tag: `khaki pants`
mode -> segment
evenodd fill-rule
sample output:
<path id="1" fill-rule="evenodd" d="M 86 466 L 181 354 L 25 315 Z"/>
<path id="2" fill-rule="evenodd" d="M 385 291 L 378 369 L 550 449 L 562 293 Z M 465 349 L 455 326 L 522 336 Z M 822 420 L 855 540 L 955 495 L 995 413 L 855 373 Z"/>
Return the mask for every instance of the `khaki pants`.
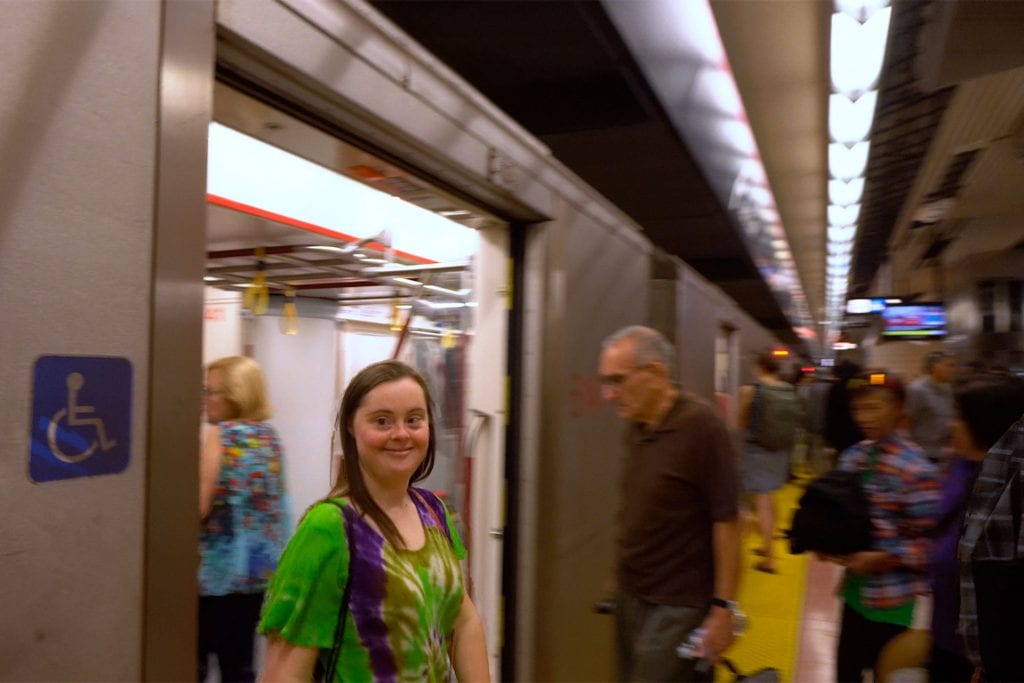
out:
<path id="1" fill-rule="evenodd" d="M 702 623 L 707 613 L 705 609 L 650 604 L 630 595 L 619 592 L 615 617 L 619 665 L 619 680 L 625 683 L 642 683 L 688 681 L 713 681 L 713 672 L 710 668 L 706 671 L 696 671 L 697 660 L 680 658 L 676 653 L 676 648 L 688 638 L 691 632 Z"/>

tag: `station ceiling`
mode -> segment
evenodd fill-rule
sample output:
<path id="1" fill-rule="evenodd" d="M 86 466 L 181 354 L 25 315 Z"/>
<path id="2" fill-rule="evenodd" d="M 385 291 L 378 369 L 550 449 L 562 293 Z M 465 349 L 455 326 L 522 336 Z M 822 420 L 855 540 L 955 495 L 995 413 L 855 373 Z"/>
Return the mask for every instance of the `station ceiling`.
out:
<path id="1" fill-rule="evenodd" d="M 371 4 L 547 145 L 562 162 L 632 217 L 655 244 L 691 265 L 783 341 L 796 344 L 798 337 L 749 255 L 737 222 L 711 190 L 710 181 L 662 105 L 667 94 L 656 92 L 643 73 L 658 66 L 637 61 L 600 2 L 584 0 L 550 2 L 531 0 L 373 0 Z M 1024 1 L 902 0 L 894 5 L 850 282 L 851 295 L 866 294 L 892 248 L 917 249 L 919 265 L 956 242 L 961 252 L 994 247 L 980 207 L 969 216 L 970 202 L 953 203 L 984 179 L 968 173 L 980 164 L 976 150 L 987 158 L 985 179 L 1009 178 L 990 191 L 1007 213 L 1017 211 L 1021 193 L 1007 186 L 1024 172 L 1020 157 L 1011 150 L 986 151 L 995 140 L 1011 141 L 1021 134 L 1024 88 Z M 824 301 L 827 192 L 828 40 L 832 3 L 815 0 L 711 0 L 711 6 L 780 214 L 812 316 L 819 322 Z M 998 245 L 1012 248 L 1022 240 L 1010 222 L 1001 229 Z M 922 211 L 947 198 L 928 222 L 919 221 Z M 949 129 L 962 131 L 955 145 L 940 135 Z M 998 112 L 978 122 L 978 109 L 990 106 Z M 633 0 L 637 11 L 647 0 Z"/>

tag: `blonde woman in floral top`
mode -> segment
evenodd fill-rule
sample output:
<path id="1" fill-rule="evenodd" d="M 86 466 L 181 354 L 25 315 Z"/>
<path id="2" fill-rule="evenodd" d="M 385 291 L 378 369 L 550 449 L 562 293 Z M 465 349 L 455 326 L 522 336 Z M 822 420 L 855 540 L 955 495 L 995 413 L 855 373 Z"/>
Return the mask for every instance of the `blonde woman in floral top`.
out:
<path id="1" fill-rule="evenodd" d="M 215 654 L 223 681 L 254 681 L 253 642 L 263 595 L 285 543 L 288 528 L 280 441 L 273 427 L 266 422 L 270 415 L 263 374 L 255 360 L 234 356 L 220 359 L 208 366 L 204 391 L 207 426 L 200 461 L 200 505 L 201 525 L 199 582 L 200 586 L 198 680 L 205 680 L 208 655 Z"/>

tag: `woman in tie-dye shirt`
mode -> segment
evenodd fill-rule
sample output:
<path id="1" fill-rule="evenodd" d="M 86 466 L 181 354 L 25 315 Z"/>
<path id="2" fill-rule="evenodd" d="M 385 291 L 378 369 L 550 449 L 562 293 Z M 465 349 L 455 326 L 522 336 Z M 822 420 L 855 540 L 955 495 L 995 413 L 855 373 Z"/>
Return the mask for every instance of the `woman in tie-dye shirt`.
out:
<path id="1" fill-rule="evenodd" d="M 337 634 L 341 647 L 329 681 L 445 681 L 452 666 L 460 683 L 490 680 L 482 623 L 465 589 L 459 562 L 466 554 L 444 506 L 432 493 L 410 486 L 429 475 L 434 462 L 435 438 L 431 429 L 432 409 L 426 382 L 414 369 L 396 361 L 384 361 L 367 367 L 352 380 L 343 397 L 339 419 L 344 461 L 331 497 L 311 508 L 286 550 L 267 594 L 259 630 L 269 637 L 263 680 L 310 680 L 320 651 L 328 658 Z"/>

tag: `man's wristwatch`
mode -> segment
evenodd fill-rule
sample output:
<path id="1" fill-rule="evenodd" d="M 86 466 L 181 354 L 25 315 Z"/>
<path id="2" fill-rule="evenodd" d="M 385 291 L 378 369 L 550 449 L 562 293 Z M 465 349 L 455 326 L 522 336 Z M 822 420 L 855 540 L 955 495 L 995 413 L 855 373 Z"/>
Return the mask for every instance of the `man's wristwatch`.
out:
<path id="1" fill-rule="evenodd" d="M 738 637 L 745 629 L 747 624 L 746 615 L 740 610 L 737 602 L 733 600 L 727 600 L 717 597 L 713 597 L 710 602 L 712 606 L 720 607 L 728 610 L 731 618 L 733 635 Z"/>
<path id="2" fill-rule="evenodd" d="M 724 608 L 732 612 L 738 611 L 738 603 L 733 600 L 727 600 L 716 597 L 712 597 L 710 603 L 713 606 Z"/>

